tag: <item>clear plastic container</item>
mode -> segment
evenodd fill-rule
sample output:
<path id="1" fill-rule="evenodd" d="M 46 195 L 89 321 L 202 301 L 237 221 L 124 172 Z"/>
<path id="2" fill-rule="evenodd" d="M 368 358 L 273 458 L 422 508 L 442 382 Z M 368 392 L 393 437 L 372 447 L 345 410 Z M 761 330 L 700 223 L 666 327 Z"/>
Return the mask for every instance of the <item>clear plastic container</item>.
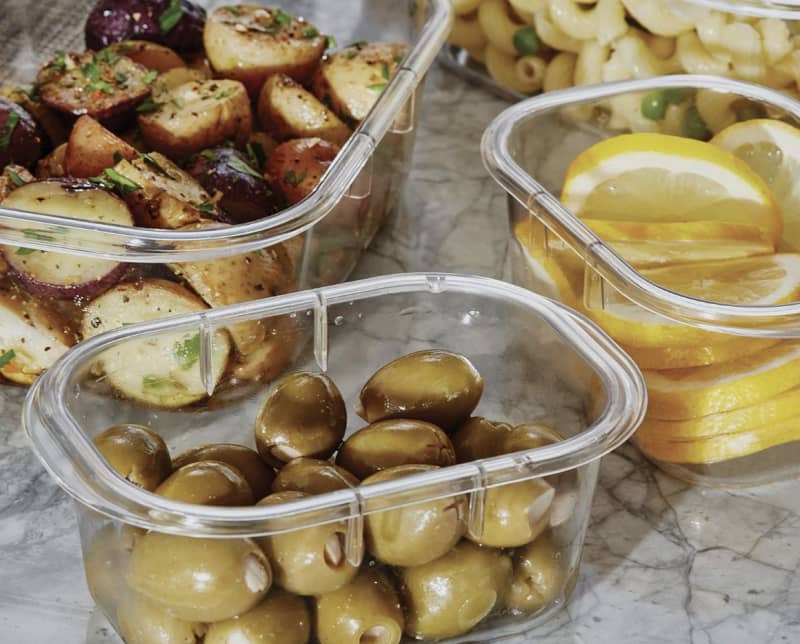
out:
<path id="1" fill-rule="evenodd" d="M 568 166 L 578 154 L 603 139 L 635 129 L 639 120 L 633 119 L 622 129 L 612 129 L 614 104 L 642 104 L 643 97 L 655 91 L 675 89 L 687 96 L 687 107 L 698 101 L 755 106 L 758 113 L 796 125 L 800 122 L 800 104 L 792 98 L 760 86 L 722 78 L 684 75 L 662 77 L 566 90 L 530 99 L 503 112 L 487 130 L 483 143 L 484 160 L 491 174 L 508 191 L 512 236 L 508 254 L 514 282 L 555 297 L 598 320 L 632 305 L 630 318 L 650 324 L 668 324 L 680 334 L 685 329 L 692 339 L 666 346 L 667 351 L 647 352 L 635 337 L 623 346 L 644 370 L 646 380 L 663 384 L 662 378 L 702 378 L 717 370 L 731 369 L 730 379 L 736 382 L 737 370 L 729 365 L 746 364 L 746 354 L 757 356 L 790 349 L 800 336 L 800 302 L 773 306 L 741 306 L 689 297 L 660 286 L 628 263 L 558 200 Z M 800 430 L 794 415 L 757 416 L 763 405 L 770 407 L 776 397 L 795 395 L 791 377 L 784 378 L 773 392 L 760 391 L 745 405 L 735 396 L 723 411 L 697 415 L 680 410 L 665 412 L 663 399 L 656 410 L 651 386 L 651 409 L 634 440 L 650 459 L 665 471 L 681 479 L 710 486 L 747 486 L 800 477 Z M 662 121 L 649 121 L 649 126 L 677 136 L 669 116 Z M 620 327 L 611 334 L 621 341 Z M 723 334 L 709 337 L 706 330 Z"/>
<path id="2" fill-rule="evenodd" d="M 446 641 L 494 641 L 529 629 L 563 607 L 575 585 L 600 457 L 622 443 L 634 431 L 644 412 L 646 395 L 642 378 L 632 361 L 592 323 L 561 305 L 519 287 L 479 277 L 438 274 L 409 274 L 375 278 L 122 329 L 82 343 L 39 379 L 28 394 L 23 423 L 37 455 L 60 485 L 75 499 L 89 585 L 98 604 L 123 635 L 130 616 L 140 605 L 130 586 L 134 558 L 145 530 L 167 543 L 193 549 L 198 539 L 213 538 L 233 546 L 247 539 L 283 533 L 303 542 L 304 530 L 325 525 L 341 534 L 342 556 L 363 572 L 384 570 L 392 584 L 406 573 L 377 564 L 364 551 L 364 525 L 386 512 L 452 498 L 460 518 L 480 541 L 488 495 L 541 480 L 556 488 L 543 533 L 529 546 L 513 549 L 478 548 L 463 540 L 435 562 L 470 559 L 453 583 L 460 596 L 427 624 L 434 629 L 459 622 L 464 633 Z M 107 384 L 92 377 L 93 364 L 105 354 L 182 333 L 200 333 L 203 372 L 213 372 L 214 330 L 236 323 L 276 316 L 288 319 L 314 339 L 299 348 L 293 368 L 326 373 L 339 386 L 348 409 L 348 435 L 364 424 L 352 412 L 362 384 L 378 367 L 408 352 L 435 347 L 467 355 L 485 378 L 484 394 L 474 414 L 511 423 L 543 423 L 558 430 L 566 439 L 534 450 L 463 463 L 397 480 L 346 489 L 272 506 L 233 508 L 187 505 L 146 492 L 117 476 L 93 446 L 92 437 L 115 423 L 142 423 L 161 433 L 173 455 L 200 444 L 225 441 L 253 445 L 253 421 L 269 387 L 261 386 L 231 398 L 218 391 L 207 405 L 180 413 L 162 412 L 113 396 Z M 517 581 L 525 580 L 525 552 L 538 561 L 530 579 L 523 610 L 508 609 L 512 559 Z M 403 594 L 407 626 L 414 613 Z M 312 597 L 300 601 L 301 612 L 315 603 Z M 366 642 L 358 636 L 325 640 Z M 395 637 L 368 641 L 397 642 Z"/>
<path id="3" fill-rule="evenodd" d="M 411 50 L 373 108 L 337 156 L 315 190 L 306 199 L 274 215 L 247 223 L 193 231 L 132 227 L 63 218 L 0 207 L 0 243 L 22 247 L 25 254 L 40 250 L 114 261 L 128 265 L 128 275 L 155 275 L 172 279 L 170 265 L 232 257 L 241 265 L 249 253 L 280 245 L 290 260 L 283 283 L 276 290 L 281 292 L 338 283 L 347 277 L 383 222 L 396 207 L 410 168 L 424 78 L 439 50 L 451 23 L 451 11 L 447 0 L 415 0 L 408 2 L 349 2 L 347 11 L 327 1 L 274 1 L 263 5 L 283 8 L 294 15 L 301 15 L 338 39 L 339 46 L 366 40 L 410 43 Z M 12 86 L 34 80 L 38 68 L 58 50 L 83 51 L 83 24 L 94 1 L 51 3 L 32 12 L 26 3 L 14 1 L 7 7 L 0 29 L 0 84 Z M 21 354 L 19 344 L 8 346 L 15 332 L 0 328 L 0 354 L 12 349 Z M 86 299 L 77 298 L 76 306 L 65 305 L 66 310 L 54 314 L 68 319 L 78 317 Z M 23 374 L 13 380 L 27 384 L 35 377 Z M 200 1 L 209 10 L 226 3 Z M 258 297 L 274 290 L 270 284 Z"/>

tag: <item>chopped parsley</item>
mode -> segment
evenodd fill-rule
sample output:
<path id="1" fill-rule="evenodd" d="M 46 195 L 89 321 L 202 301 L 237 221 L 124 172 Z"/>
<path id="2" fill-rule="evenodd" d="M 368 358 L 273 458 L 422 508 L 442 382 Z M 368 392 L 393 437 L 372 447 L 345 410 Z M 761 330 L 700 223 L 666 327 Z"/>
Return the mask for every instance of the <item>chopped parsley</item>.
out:
<path id="1" fill-rule="evenodd" d="M 200 351 L 200 335 L 199 333 L 181 342 L 175 344 L 175 356 L 178 363 L 183 370 L 189 370 L 196 364 L 199 359 Z"/>
<path id="2" fill-rule="evenodd" d="M 91 82 L 96 82 L 100 80 L 101 69 L 99 65 L 95 63 L 87 63 L 81 66 L 81 71 L 85 78 Z"/>
<path id="3" fill-rule="evenodd" d="M 142 81 L 144 84 L 148 85 L 154 82 L 158 78 L 159 74 L 157 70 L 152 70 L 143 76 Z"/>
<path id="4" fill-rule="evenodd" d="M 145 375 L 142 380 L 142 389 L 158 389 L 164 387 L 167 381 L 159 377 L 150 375 Z"/>
<path id="5" fill-rule="evenodd" d="M 10 111 L 7 115 L 5 123 L 5 132 L 0 137 L 0 149 L 5 149 L 9 147 L 11 140 L 11 138 L 16 128 L 20 121 L 20 115 L 14 111 Z"/>
<path id="6" fill-rule="evenodd" d="M 96 183 L 109 190 L 113 191 L 122 196 L 126 196 L 140 189 L 140 185 L 111 168 L 106 168 L 100 176 L 91 178 L 90 181 Z"/>
<path id="7" fill-rule="evenodd" d="M 304 38 L 313 38 L 318 36 L 319 32 L 317 28 L 313 26 L 309 26 L 303 30 L 302 34 Z"/>
<path id="8" fill-rule="evenodd" d="M 16 250 L 15 255 L 22 256 L 24 256 L 29 255 L 36 252 L 36 250 L 34 249 L 24 247 L 20 247 Z"/>
<path id="9" fill-rule="evenodd" d="M 114 77 L 116 82 L 120 84 L 124 84 L 128 79 L 127 75 L 121 72 L 116 72 Z"/>
<path id="10" fill-rule="evenodd" d="M 289 170 L 285 175 L 284 180 L 291 185 L 296 187 L 305 180 L 306 176 L 306 172 L 302 171 L 299 176 L 295 174 L 294 170 Z"/>
<path id="11" fill-rule="evenodd" d="M 235 86 L 221 91 L 214 97 L 218 100 L 222 100 L 233 95 L 237 91 Z"/>
<path id="12" fill-rule="evenodd" d="M 337 41 L 335 37 L 331 35 L 327 35 L 326 37 L 327 45 L 328 48 L 334 48 L 338 45 Z"/>
<path id="13" fill-rule="evenodd" d="M 7 167 L 6 172 L 9 177 L 11 181 L 16 187 L 20 187 L 26 184 L 26 183 L 19 175 L 9 168 Z"/>
<path id="14" fill-rule="evenodd" d="M 40 97 L 37 88 L 34 86 L 29 89 L 22 87 L 16 87 L 15 91 L 26 96 L 30 101 L 35 102 L 40 102 Z"/>
<path id="15" fill-rule="evenodd" d="M 142 113 L 150 112 L 155 111 L 161 108 L 163 104 L 155 101 L 152 97 L 149 97 L 143 101 L 136 109 L 137 112 Z"/>
<path id="16" fill-rule="evenodd" d="M 141 153 L 140 157 L 145 163 L 153 168 L 160 173 L 168 177 L 168 178 L 172 178 L 168 172 L 151 154 L 147 153 Z"/>
<path id="17" fill-rule="evenodd" d="M 227 159 L 226 163 L 228 167 L 238 172 L 252 176 L 259 179 L 263 179 L 263 176 L 259 173 L 246 162 L 236 155 L 232 155 Z"/>
<path id="18" fill-rule="evenodd" d="M 94 54 L 93 59 L 95 63 L 106 63 L 110 65 L 114 65 L 118 61 L 120 57 L 117 53 L 110 49 L 106 48 Z"/>
<path id="19" fill-rule="evenodd" d="M 381 92 L 387 87 L 388 83 L 384 82 L 380 82 L 382 83 L 378 83 L 372 84 L 367 86 L 367 89 L 377 92 Z"/>
<path id="20" fill-rule="evenodd" d="M 281 9 L 277 9 L 273 14 L 273 22 L 280 26 L 282 28 L 289 26 L 291 23 L 291 16 L 285 12 Z"/>
<path id="21" fill-rule="evenodd" d="M 211 215 L 216 215 L 216 209 L 214 204 L 206 201 L 196 206 L 196 209 L 200 212 L 204 214 Z"/>
<path id="22" fill-rule="evenodd" d="M 60 50 L 56 50 L 56 55 L 52 62 L 48 65 L 48 71 L 59 72 L 66 70 L 66 53 Z"/>
<path id="23" fill-rule="evenodd" d="M 16 356 L 15 352 L 13 349 L 3 353 L 0 357 L 0 368 L 4 367 L 10 363 Z"/>
<path id="24" fill-rule="evenodd" d="M 397 65 L 401 65 L 405 59 L 405 55 L 400 53 L 399 53 L 395 55 L 394 60 L 395 61 Z"/>
<path id="25" fill-rule="evenodd" d="M 217 154 L 211 150 L 207 149 L 200 152 L 199 154 L 205 158 L 213 162 L 218 162 L 219 158 Z"/>
<path id="26" fill-rule="evenodd" d="M 183 16 L 183 8 L 181 0 L 170 0 L 169 6 L 167 8 L 159 17 L 159 25 L 163 33 L 168 33 L 176 26 Z"/>
<path id="27" fill-rule="evenodd" d="M 262 144 L 257 141 L 253 141 L 247 144 L 246 149 L 251 164 L 256 168 L 263 168 L 266 161 L 266 154 L 262 145 Z"/>
<path id="28" fill-rule="evenodd" d="M 382 77 L 388 81 L 390 78 L 390 73 L 388 63 L 384 62 L 381 67 L 381 73 Z"/>

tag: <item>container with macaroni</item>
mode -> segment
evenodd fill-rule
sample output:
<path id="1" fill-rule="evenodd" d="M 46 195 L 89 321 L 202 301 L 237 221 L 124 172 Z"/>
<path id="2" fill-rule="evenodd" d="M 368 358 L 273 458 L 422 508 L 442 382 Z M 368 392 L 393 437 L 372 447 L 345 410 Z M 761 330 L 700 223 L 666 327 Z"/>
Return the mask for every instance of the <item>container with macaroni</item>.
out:
<path id="1" fill-rule="evenodd" d="M 512 236 L 508 254 L 513 281 L 556 298 L 586 314 L 622 345 L 644 372 L 649 394 L 648 414 L 633 440 L 645 455 L 670 474 L 687 481 L 714 486 L 747 486 L 800 477 L 800 203 L 796 186 L 800 180 L 800 103 L 785 94 L 757 85 L 719 77 L 676 75 L 564 90 L 529 99 L 505 111 L 486 132 L 482 151 L 489 171 L 508 192 Z M 618 106 L 637 106 L 637 118 L 618 119 Z"/>

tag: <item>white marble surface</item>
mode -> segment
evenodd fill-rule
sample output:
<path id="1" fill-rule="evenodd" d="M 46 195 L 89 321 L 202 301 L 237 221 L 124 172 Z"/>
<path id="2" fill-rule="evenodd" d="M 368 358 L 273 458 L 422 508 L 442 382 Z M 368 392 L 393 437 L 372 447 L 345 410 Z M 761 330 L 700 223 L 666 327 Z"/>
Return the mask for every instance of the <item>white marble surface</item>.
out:
<path id="1" fill-rule="evenodd" d="M 728 492 L 693 488 L 656 472 L 629 446 L 604 459 L 578 585 L 570 605 L 550 622 L 516 641 L 555 644 L 681 643 L 702 644 L 772 644 L 800 642 L 800 483 L 781 484 L 750 491 Z M 504 104 L 479 90 L 470 89 L 448 74 L 437 69 L 430 79 L 412 179 L 403 211 L 387 226 L 359 270 L 359 276 L 408 270 L 443 269 L 501 276 L 507 236 L 505 196 L 485 174 L 479 156 L 480 133 Z M 27 448 L 18 421 L 21 390 L 0 400 L 0 644 L 38 644 L 119 643 L 93 608 L 84 583 L 78 537 L 71 504 L 47 476 Z"/>

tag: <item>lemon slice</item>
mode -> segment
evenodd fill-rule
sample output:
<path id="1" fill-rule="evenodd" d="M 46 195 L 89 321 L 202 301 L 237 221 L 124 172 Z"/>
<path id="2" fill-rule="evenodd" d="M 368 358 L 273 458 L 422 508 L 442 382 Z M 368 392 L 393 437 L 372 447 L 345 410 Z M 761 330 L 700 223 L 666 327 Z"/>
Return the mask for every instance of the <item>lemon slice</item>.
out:
<path id="1" fill-rule="evenodd" d="M 623 349 L 637 364 L 640 369 L 653 370 L 669 370 L 705 366 L 726 362 L 754 354 L 778 343 L 778 340 L 755 338 L 741 338 L 737 337 L 732 339 L 728 338 L 704 345 L 695 346 L 682 344 L 674 346 L 653 348 L 624 345 Z"/>
<path id="2" fill-rule="evenodd" d="M 800 385 L 800 342 L 783 342 L 756 354 L 729 362 L 702 367 L 664 371 L 645 371 L 644 376 L 648 391 L 649 406 L 648 412 L 650 419 L 667 420 L 686 420 L 737 409 L 757 404 Z"/>
<path id="3" fill-rule="evenodd" d="M 776 244 L 781 240 L 782 218 L 778 205 L 766 184 L 748 165 L 726 150 L 708 143 L 680 137 L 650 133 L 637 133 L 612 137 L 598 143 L 581 153 L 569 167 L 562 191 L 561 200 L 567 208 L 583 218 L 646 222 L 682 222 L 710 220 L 736 224 L 755 224 Z"/>
<path id="4" fill-rule="evenodd" d="M 783 247 L 787 249 L 800 250 L 800 130 L 784 122 L 767 119 L 756 119 L 737 123 L 723 130 L 712 139 L 711 143 L 729 151 L 746 163 L 764 180 L 771 190 L 780 206 L 784 218 Z"/>
<path id="5" fill-rule="evenodd" d="M 759 306 L 784 304 L 800 299 L 800 254 L 776 254 L 748 258 L 680 265 L 641 271 L 642 275 L 673 292 L 704 300 L 738 305 Z M 729 335 L 705 331 L 655 314 L 632 302 L 612 289 L 604 289 L 601 308 L 600 280 L 594 280 L 586 299 L 592 304 L 587 313 L 621 344 L 645 348 L 712 344 L 731 339 Z"/>

